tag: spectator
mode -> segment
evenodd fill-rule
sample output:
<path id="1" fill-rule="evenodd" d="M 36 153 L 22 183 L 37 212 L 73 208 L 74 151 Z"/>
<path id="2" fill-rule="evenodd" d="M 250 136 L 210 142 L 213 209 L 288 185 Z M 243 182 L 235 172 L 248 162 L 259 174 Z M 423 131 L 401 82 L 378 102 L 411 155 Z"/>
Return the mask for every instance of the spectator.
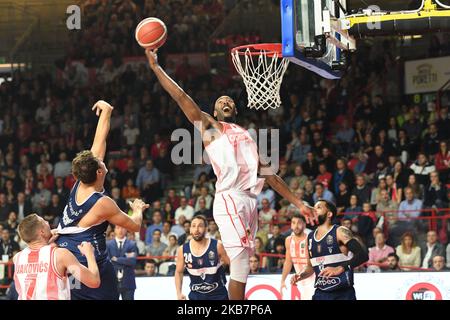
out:
<path id="1" fill-rule="evenodd" d="M 328 201 L 330 201 L 334 203 L 335 201 L 334 195 L 327 189 L 325 189 L 323 185 L 319 183 L 316 183 L 315 188 L 316 192 L 314 193 L 313 198 L 314 203 L 315 203 L 320 199 L 324 199 Z"/>
<path id="2" fill-rule="evenodd" d="M 280 244 L 284 246 L 284 238 L 282 234 L 281 233 L 281 226 L 276 224 L 272 225 L 272 233 L 271 231 L 272 236 L 269 239 L 265 249 L 266 252 L 274 254 L 277 253 L 277 245 Z M 273 257 L 269 257 L 267 263 L 267 267 L 270 269 L 277 266 L 278 259 Z"/>
<path id="3" fill-rule="evenodd" d="M 264 268 L 260 267 L 260 259 L 258 255 L 256 254 L 254 255 L 253 255 L 249 258 L 250 270 L 250 274 L 257 274 L 266 273 L 266 271 Z"/>
<path id="4" fill-rule="evenodd" d="M 178 243 L 180 246 L 188 242 L 192 238 L 190 232 L 190 228 L 191 224 L 190 220 L 185 220 L 183 224 L 184 232 L 181 236 L 178 237 Z"/>
<path id="5" fill-rule="evenodd" d="M 210 220 L 214 218 L 213 217 L 212 210 L 207 208 L 206 207 L 206 201 L 204 197 L 200 196 L 197 200 L 198 206 L 198 210 L 194 213 L 194 217 L 198 215 L 203 215 L 206 219 Z"/>
<path id="6" fill-rule="evenodd" d="M 174 215 L 175 213 L 172 207 L 171 203 L 167 202 L 164 206 L 162 213 L 163 219 L 165 221 L 173 221 L 174 219 Z"/>
<path id="7" fill-rule="evenodd" d="M 111 191 L 111 198 L 115 201 L 118 206 L 122 211 L 127 212 L 128 206 L 124 199 L 121 196 L 121 192 L 119 188 L 118 187 L 114 187 Z"/>
<path id="8" fill-rule="evenodd" d="M 387 265 L 387 269 L 384 271 L 391 272 L 398 272 L 402 271 L 399 266 L 399 256 L 393 252 L 391 253 L 389 253 L 386 260 Z"/>
<path id="9" fill-rule="evenodd" d="M 384 234 L 380 232 L 376 235 L 375 242 L 375 246 L 371 248 L 369 248 L 369 261 L 377 263 L 384 264 L 387 259 L 388 254 L 390 253 L 394 253 L 394 249 L 390 246 L 386 245 Z"/>
<path id="10" fill-rule="evenodd" d="M 357 175 L 356 178 L 356 185 L 352 192 L 352 194 L 356 195 L 358 199 L 358 205 L 362 207 L 362 204 L 366 202 L 370 202 L 371 192 L 370 188 L 366 183 L 365 179 L 363 175 Z"/>
<path id="11" fill-rule="evenodd" d="M 170 232 L 171 230 L 171 224 L 169 221 L 165 221 L 163 224 L 163 226 L 161 232 L 161 236 L 160 241 L 168 246 L 169 244 L 169 238 L 171 234 Z"/>
<path id="12" fill-rule="evenodd" d="M 303 172 L 310 180 L 314 180 L 317 175 L 318 175 L 318 163 L 312 151 L 307 153 L 306 161 L 302 163 Z"/>
<path id="13" fill-rule="evenodd" d="M 44 184 L 42 181 L 38 181 L 37 185 L 37 189 L 33 197 L 31 198 L 32 208 L 37 214 L 42 216 L 45 210 L 46 210 L 50 203 L 51 199 L 51 192 L 48 190 L 44 188 Z"/>
<path id="14" fill-rule="evenodd" d="M 398 188 L 402 189 L 407 185 L 409 177 L 409 175 L 413 173 L 411 169 L 407 168 L 404 168 L 403 164 L 402 162 L 397 160 L 394 165 L 394 169 L 392 173 L 393 178 Z"/>
<path id="15" fill-rule="evenodd" d="M 432 265 L 432 258 L 435 256 L 444 256 L 445 252 L 443 251 L 445 250 L 442 244 L 440 244 L 437 240 L 437 235 L 436 231 L 432 230 L 431 230 L 427 232 L 427 239 L 426 243 L 422 246 L 421 247 L 421 264 L 422 268 L 430 268 Z"/>
<path id="16" fill-rule="evenodd" d="M 168 245 L 163 254 L 163 256 L 174 257 L 176 257 L 178 248 L 179 247 L 178 242 L 177 236 L 174 234 L 170 234 L 168 240 Z M 175 258 L 167 258 L 167 261 L 175 261 Z"/>
<path id="17" fill-rule="evenodd" d="M 154 277 L 159 276 L 161 275 L 157 272 L 157 268 L 156 261 L 153 259 L 149 259 L 145 264 L 144 270 L 144 274 L 142 275 L 149 277 Z"/>
<path id="18" fill-rule="evenodd" d="M 287 180 L 290 185 L 294 180 L 298 182 L 298 186 L 301 188 L 304 188 L 305 184 L 308 179 L 306 175 L 303 174 L 303 170 L 301 166 L 302 165 L 296 165 L 294 169 L 294 174 L 291 178 L 290 176 Z"/>
<path id="19" fill-rule="evenodd" d="M 430 173 L 430 182 L 429 186 L 425 190 L 424 202 L 423 204 L 425 208 L 446 208 L 448 207 L 446 186 L 440 182 L 439 177 L 439 173 L 436 171 Z"/>
<path id="20" fill-rule="evenodd" d="M 413 190 L 410 188 L 406 188 L 405 191 L 405 197 L 406 199 L 400 203 L 398 217 L 401 218 L 416 218 L 420 216 L 421 214 L 420 210 L 421 210 L 423 204 L 421 200 L 415 198 L 414 195 Z"/>
<path id="21" fill-rule="evenodd" d="M 396 247 L 396 253 L 399 257 L 399 263 L 404 270 L 409 270 L 404 266 L 420 267 L 421 263 L 421 248 L 415 244 L 414 237 L 411 232 L 407 232 L 402 235 L 401 240 L 401 244 Z"/>
<path id="22" fill-rule="evenodd" d="M 354 219 L 355 224 L 356 222 L 358 233 L 361 237 L 363 240 L 365 245 L 368 246 L 368 244 L 371 240 L 372 235 L 372 231 L 374 227 L 375 223 L 373 218 L 374 214 L 371 210 L 370 203 L 366 202 L 363 205 L 362 209 L 363 209 L 362 213 L 358 215 Z"/>
<path id="23" fill-rule="evenodd" d="M 7 256 L 10 261 L 14 255 L 21 250 L 17 242 L 12 239 L 11 238 L 11 234 L 9 228 L 3 228 L 1 235 L 0 246 L 0 257 Z"/>
<path id="24" fill-rule="evenodd" d="M 132 157 L 131 159 L 127 159 L 126 164 L 126 168 L 122 175 L 123 180 L 128 186 L 128 180 L 130 180 L 131 179 L 133 186 L 138 174 L 138 172 L 135 165 L 135 161 Z"/>
<path id="25" fill-rule="evenodd" d="M 371 195 L 370 202 L 372 206 L 375 206 L 380 202 L 381 198 L 381 191 L 383 190 L 387 190 L 386 180 L 385 178 L 381 178 L 378 182 L 378 186 L 377 187 L 372 189 Z"/>
<path id="26" fill-rule="evenodd" d="M 324 147 L 323 149 L 322 147 L 322 155 L 321 162 L 325 163 L 327 171 L 331 173 L 334 173 L 335 169 L 336 161 L 335 157 L 332 155 L 330 150 L 328 147 Z"/>
<path id="27" fill-rule="evenodd" d="M 200 193 L 196 201 L 194 209 L 196 211 L 200 210 L 199 199 L 202 198 L 205 200 L 205 207 L 208 209 L 212 209 L 212 206 L 213 198 L 209 193 L 209 191 L 207 187 L 204 186 L 200 188 Z"/>
<path id="28" fill-rule="evenodd" d="M 155 134 L 154 137 L 154 142 L 151 147 L 151 157 L 154 161 L 157 158 L 160 153 L 161 150 L 164 149 L 168 149 L 168 142 L 162 139 L 160 134 Z"/>
<path id="29" fill-rule="evenodd" d="M 126 181 L 126 185 L 122 188 L 121 195 L 123 200 L 124 199 L 126 201 L 138 198 L 140 197 L 140 193 L 138 188 L 134 185 L 132 178 L 128 178 Z"/>
<path id="30" fill-rule="evenodd" d="M 427 157 L 424 153 L 419 153 L 417 159 L 410 167 L 416 176 L 418 183 L 423 185 L 427 185 L 429 174 L 434 171 L 436 171 L 435 166 L 429 163 Z"/>
<path id="31" fill-rule="evenodd" d="M 172 207 L 172 210 L 176 210 L 180 205 L 180 197 L 177 195 L 176 194 L 175 189 L 172 188 L 168 190 L 168 195 L 166 201 L 166 203 L 170 203 Z"/>
<path id="32" fill-rule="evenodd" d="M 147 245 L 148 245 L 152 244 L 153 236 L 152 238 L 153 232 L 156 230 L 160 230 L 161 232 L 163 227 L 162 220 L 162 219 L 160 211 L 154 211 L 152 217 L 152 224 L 149 226 L 148 227 L 146 231 L 145 241 Z"/>
<path id="33" fill-rule="evenodd" d="M 342 217 L 340 224 L 348 229 L 353 231 L 354 228 L 353 227 L 352 219 L 345 217 L 343 219 Z"/>
<path id="34" fill-rule="evenodd" d="M 332 176 L 331 185 L 329 189 L 335 194 L 337 194 L 339 190 L 339 186 L 340 182 L 345 182 L 349 190 L 353 189 L 354 181 L 355 180 L 353 172 L 348 169 L 344 160 L 344 159 L 341 158 L 336 161 L 336 170 Z"/>
<path id="35" fill-rule="evenodd" d="M 187 203 L 187 201 L 186 197 L 181 197 L 180 204 L 180 205 L 175 211 L 175 221 L 177 222 L 180 216 L 183 215 L 187 220 L 191 220 L 193 218 L 194 214 L 194 208 Z"/>
<path id="36" fill-rule="evenodd" d="M 390 197 L 393 201 L 398 203 L 399 204 L 400 204 L 402 197 L 402 189 L 397 187 L 397 185 L 392 175 L 388 174 L 387 176 L 386 174 L 386 183 L 387 189 L 390 195 Z"/>
<path id="37" fill-rule="evenodd" d="M 336 194 L 339 192 L 337 191 L 335 191 L 333 187 L 330 183 L 332 178 L 332 176 L 330 172 L 326 171 L 326 167 L 325 163 L 320 163 L 319 166 L 319 174 L 316 179 L 317 184 L 318 183 L 320 183 L 327 189 L 333 190 L 331 191 Z M 337 172 L 336 170 L 335 175 Z"/>
<path id="38" fill-rule="evenodd" d="M 133 241 L 137 244 L 136 245 L 138 251 L 138 255 L 140 256 L 144 256 L 146 255 L 145 242 L 139 239 L 139 237 L 136 237 L 136 234 L 139 235 L 139 233 L 129 232 L 128 231 L 127 236 L 128 240 Z"/>
<path id="39" fill-rule="evenodd" d="M 376 211 L 378 216 L 383 217 L 383 222 L 382 220 L 381 226 L 385 221 L 387 224 L 388 228 L 392 228 L 392 226 L 396 223 L 397 217 L 398 204 L 396 202 L 392 201 L 387 190 L 382 190 L 380 193 L 380 199 L 376 206 Z"/>
<path id="40" fill-rule="evenodd" d="M 53 190 L 52 191 L 53 194 L 58 194 L 61 200 L 64 202 L 68 199 L 70 191 L 64 186 L 64 179 L 61 177 L 56 177 L 55 182 L 55 186 Z"/>
<path id="41" fill-rule="evenodd" d="M 351 213 L 358 213 L 362 212 L 362 207 L 358 205 L 358 198 L 356 195 L 352 194 L 350 197 L 349 204 L 349 208 L 348 206 L 345 210 L 345 214 L 343 218 L 344 219 L 346 219 L 347 218 L 352 220 L 357 217 L 355 214 L 352 215 Z"/>
<path id="42" fill-rule="evenodd" d="M 32 213 L 32 210 L 30 201 L 26 199 L 25 195 L 22 191 L 17 194 L 17 200 L 12 206 L 11 210 L 17 213 L 17 219 L 19 223 L 28 215 Z M 1 200 L 1 196 L 0 194 L 0 198 Z M 1 222 L 1 217 L 0 220 Z"/>
<path id="43" fill-rule="evenodd" d="M 346 209 L 346 208 L 350 206 L 350 193 L 347 189 L 347 184 L 343 181 L 342 180 L 339 184 L 339 191 L 336 195 L 336 201 L 337 213 L 343 213 Z"/>
<path id="44" fill-rule="evenodd" d="M 44 214 L 43 217 L 47 222 L 49 222 L 50 226 L 56 227 L 58 224 L 56 220 L 55 219 L 59 218 L 64 209 L 64 204 L 62 204 L 58 195 L 57 194 L 53 194 L 51 198 L 51 202 Z"/>
<path id="45" fill-rule="evenodd" d="M 67 153 L 62 151 L 59 155 L 59 161 L 55 164 L 53 174 L 56 177 L 60 177 L 64 178 L 70 174 L 71 174 L 72 167 L 71 163 L 67 160 Z"/>
<path id="46" fill-rule="evenodd" d="M 268 199 L 264 198 L 263 200 L 262 198 L 262 208 L 259 212 L 259 220 L 260 220 L 262 224 L 262 228 L 264 228 L 268 233 L 269 231 L 270 223 L 271 223 L 277 213 L 275 210 L 270 207 L 270 204 Z"/>
<path id="47" fill-rule="evenodd" d="M 158 169 L 153 167 L 153 160 L 147 160 L 146 165 L 139 170 L 138 175 L 136 179 L 136 185 L 139 189 L 142 196 L 145 198 L 146 202 L 152 202 L 157 199 L 160 195 L 159 183 L 160 181 L 160 175 Z"/>
<path id="48" fill-rule="evenodd" d="M 441 271 L 446 271 L 450 270 L 446 267 L 445 261 L 445 257 L 440 255 L 435 255 L 432 259 L 432 270 L 440 272 Z"/>
<path id="49" fill-rule="evenodd" d="M 285 159 L 291 163 L 303 163 L 307 158 L 307 153 L 311 151 L 311 146 L 308 142 L 307 135 L 306 133 L 300 133 L 299 138 L 297 136 L 293 131 L 293 138 L 287 146 L 286 150 Z"/>
<path id="50" fill-rule="evenodd" d="M 185 216 L 181 215 L 178 220 L 178 223 L 176 222 L 173 224 L 170 232 L 176 235 L 177 235 L 178 240 L 184 233 L 185 235 L 185 230 L 184 225 L 187 220 L 186 220 Z"/>
<path id="51" fill-rule="evenodd" d="M 270 189 L 268 184 L 266 183 L 268 182 L 264 182 L 264 185 L 261 192 L 259 193 L 257 197 L 257 209 L 260 210 L 262 209 L 262 201 L 263 199 L 267 199 L 268 200 L 270 204 L 270 208 L 275 209 L 275 192 L 271 189 Z"/>
<path id="52" fill-rule="evenodd" d="M 122 300 L 134 300 L 134 292 L 136 287 L 134 267 L 136 266 L 137 260 L 138 250 L 135 242 L 126 238 L 127 230 L 119 226 L 114 226 L 115 240 L 107 240 L 107 248 L 108 256 L 112 263 L 115 271 L 118 282 L 118 290 Z"/>
<path id="53" fill-rule="evenodd" d="M 195 181 L 192 187 L 192 197 L 196 197 L 201 195 L 201 188 L 205 186 L 207 193 L 211 193 L 214 192 L 214 188 L 211 182 L 208 181 L 207 174 L 203 172 L 199 175 L 199 179 Z"/>
<path id="54" fill-rule="evenodd" d="M 434 123 L 430 123 L 427 132 L 424 136 L 423 139 L 423 150 L 426 155 L 431 156 L 432 156 L 439 152 L 439 143 L 440 139 L 436 124 Z"/>
<path id="55" fill-rule="evenodd" d="M 7 203 L 7 199 L 5 194 L 4 193 L 0 193 L 0 223 L 6 221 L 11 210 L 11 206 Z"/>
<path id="56" fill-rule="evenodd" d="M 153 257 L 158 257 L 162 256 L 164 251 L 167 247 L 167 245 L 161 242 L 161 230 L 157 229 L 155 229 L 152 234 L 152 239 L 151 243 L 146 246 L 147 257 L 152 257 L 154 258 L 156 262 L 160 262 L 161 258 L 155 258 Z"/>
<path id="57" fill-rule="evenodd" d="M 208 231 L 206 235 L 206 237 L 212 238 L 213 239 L 220 240 L 221 236 L 216 223 L 214 220 L 209 220 L 208 227 Z"/>
<path id="58" fill-rule="evenodd" d="M 424 199 L 424 186 L 420 184 L 418 184 L 416 177 L 414 174 L 410 174 L 408 180 L 408 182 L 406 186 L 407 187 L 411 188 L 413 192 L 415 198 L 422 199 L 420 200 Z"/>
<path id="59" fill-rule="evenodd" d="M 450 151 L 447 146 L 447 142 L 441 141 L 439 145 L 439 151 L 435 156 L 435 163 L 436 169 L 439 173 L 440 179 L 442 181 L 448 181 L 449 179 L 450 165 Z"/>

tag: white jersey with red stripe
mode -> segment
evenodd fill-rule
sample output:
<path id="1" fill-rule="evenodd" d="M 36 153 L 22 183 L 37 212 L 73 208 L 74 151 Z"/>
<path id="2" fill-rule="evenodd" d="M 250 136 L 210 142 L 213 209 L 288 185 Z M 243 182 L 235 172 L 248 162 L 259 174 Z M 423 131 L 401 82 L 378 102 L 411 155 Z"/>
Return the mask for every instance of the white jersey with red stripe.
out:
<path id="1" fill-rule="evenodd" d="M 56 265 L 56 247 L 46 245 L 37 250 L 33 250 L 26 248 L 15 255 L 13 259 L 15 267 L 14 277 L 15 285 L 19 300 L 70 300 L 70 285 L 68 277 L 59 274 Z"/>
<path id="2" fill-rule="evenodd" d="M 289 244 L 289 251 L 296 273 L 301 273 L 306 266 L 307 262 L 307 255 L 309 254 L 308 249 L 307 236 L 306 234 L 302 240 L 298 239 L 293 233 L 288 237 L 287 241 Z"/>
<path id="3" fill-rule="evenodd" d="M 289 252 L 291 257 L 292 263 L 297 274 L 302 272 L 306 266 L 307 262 L 307 258 L 309 254 L 307 236 L 311 232 L 308 228 L 304 231 L 306 233 L 303 239 L 299 239 L 292 233 L 286 240 L 288 247 Z M 311 300 L 314 293 L 315 274 L 313 273 L 311 276 L 297 283 L 297 287 L 298 287 L 301 293 L 301 300 Z"/>
<path id="4" fill-rule="evenodd" d="M 217 178 L 216 187 L 216 192 L 220 192 L 232 190 L 249 191 L 255 195 L 259 195 L 264 183 L 264 179 L 258 177 L 259 160 L 257 144 L 252 138 L 248 131 L 238 125 L 224 122 L 220 122 L 223 127 L 222 135 L 218 138 L 207 145 L 205 149 L 208 155 Z"/>

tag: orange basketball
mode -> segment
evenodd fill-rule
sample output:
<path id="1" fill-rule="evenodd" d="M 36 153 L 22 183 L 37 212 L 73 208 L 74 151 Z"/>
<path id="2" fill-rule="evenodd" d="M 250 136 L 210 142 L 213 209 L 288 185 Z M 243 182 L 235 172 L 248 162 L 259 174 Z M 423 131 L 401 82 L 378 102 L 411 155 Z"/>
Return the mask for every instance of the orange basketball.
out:
<path id="1" fill-rule="evenodd" d="M 163 21 L 159 19 L 154 17 L 150 17 L 143 20 L 139 23 L 136 29 L 135 33 L 135 37 L 139 45 L 144 48 L 149 48 L 154 49 L 158 48 L 164 44 L 167 38 L 167 29 Z"/>

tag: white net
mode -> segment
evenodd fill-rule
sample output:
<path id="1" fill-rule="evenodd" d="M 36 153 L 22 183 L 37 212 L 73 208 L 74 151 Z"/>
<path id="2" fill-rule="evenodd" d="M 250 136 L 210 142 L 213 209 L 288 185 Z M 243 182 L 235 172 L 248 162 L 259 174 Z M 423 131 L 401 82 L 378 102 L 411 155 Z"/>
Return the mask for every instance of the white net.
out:
<path id="1" fill-rule="evenodd" d="M 244 52 L 236 50 L 232 52 L 232 59 L 236 69 L 243 79 L 246 89 L 248 97 L 248 102 L 247 107 L 266 110 L 270 108 L 275 109 L 281 105 L 280 90 L 283 76 L 289 64 L 289 60 L 279 57 L 280 54 L 267 51 L 263 49 L 259 50 L 255 56 L 255 51 L 251 51 L 250 48 L 246 48 Z"/>

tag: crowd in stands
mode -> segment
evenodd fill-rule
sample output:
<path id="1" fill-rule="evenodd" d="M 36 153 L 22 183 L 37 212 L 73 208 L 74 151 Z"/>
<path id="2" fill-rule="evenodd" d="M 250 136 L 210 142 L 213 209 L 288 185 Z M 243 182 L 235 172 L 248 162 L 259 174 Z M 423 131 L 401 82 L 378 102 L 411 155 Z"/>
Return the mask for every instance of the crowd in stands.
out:
<path id="1" fill-rule="evenodd" d="M 363 47 L 350 59 L 348 73 L 339 81 L 324 80 L 296 66 L 290 67 L 283 82 L 281 93 L 283 102 L 280 108 L 264 112 L 245 109 L 246 97 L 242 84 L 237 80 L 215 81 L 218 76 L 226 79 L 228 75 L 192 74 L 188 64 L 172 71 L 172 75 L 203 109 L 209 111 L 218 95 L 228 94 L 235 99 L 239 109 L 238 124 L 246 128 L 279 130 L 280 144 L 277 150 L 280 159 L 279 174 L 298 197 L 311 204 L 321 197 L 335 202 L 339 213 L 335 222 L 350 228 L 369 252 L 371 265 L 366 270 L 411 270 L 406 266 L 440 269 L 450 268 L 450 250 L 447 219 L 436 219 L 432 230 L 426 217 L 449 215 L 450 129 L 449 105 L 444 105 L 438 110 L 435 103 L 421 104 L 410 103 L 397 95 L 399 82 L 397 72 L 399 65 L 385 44 L 369 55 Z M 90 109 L 98 98 L 110 102 L 114 107 L 108 144 L 106 191 L 124 211 L 128 210 L 127 200 L 141 197 L 152 206 L 145 212 L 146 222 L 140 233 L 128 233 L 129 239 L 136 241 L 139 255 L 150 259 L 139 261 L 137 274 L 153 276 L 166 261 L 169 275 L 177 247 L 190 239 L 189 230 L 192 217 L 201 214 L 210 219 L 207 237 L 220 239 L 220 233 L 212 217 L 215 177 L 210 164 L 192 165 L 193 181 L 181 190 L 173 188 L 178 169 L 170 159 L 173 143 L 169 138 L 174 129 L 181 128 L 193 129 L 176 105 L 158 84 L 150 70 L 144 66 L 138 69 L 126 68 L 106 82 L 92 86 L 80 86 L 66 78 L 57 81 L 49 72 L 15 71 L 12 80 L 0 84 L 0 255 L 11 257 L 25 245 L 17 233 L 17 225 L 27 215 L 35 211 L 55 228 L 74 182 L 71 172 L 71 161 L 79 150 L 90 149 L 97 121 Z M 164 50 L 170 54 L 205 50 L 203 41 L 220 19 L 219 1 L 176 1 L 135 1 L 127 0 L 111 4 L 106 1 L 87 1 L 83 9 L 87 15 L 86 28 L 77 35 L 76 46 L 69 48 L 67 55 L 71 59 L 85 59 L 85 64 L 102 68 L 104 58 L 120 57 L 114 62 L 120 65 L 122 56 L 143 54 L 132 39 L 133 29 L 142 16 L 160 16 L 174 30 Z M 281 272 L 285 250 L 284 239 L 289 233 L 289 217 L 297 210 L 266 185 L 258 197 L 259 223 L 260 227 L 256 240 L 256 254 L 250 262 L 252 272 Z M 265 257 L 264 253 L 280 254 L 280 257 Z M 110 239 L 115 235 L 112 229 L 107 232 Z"/>

